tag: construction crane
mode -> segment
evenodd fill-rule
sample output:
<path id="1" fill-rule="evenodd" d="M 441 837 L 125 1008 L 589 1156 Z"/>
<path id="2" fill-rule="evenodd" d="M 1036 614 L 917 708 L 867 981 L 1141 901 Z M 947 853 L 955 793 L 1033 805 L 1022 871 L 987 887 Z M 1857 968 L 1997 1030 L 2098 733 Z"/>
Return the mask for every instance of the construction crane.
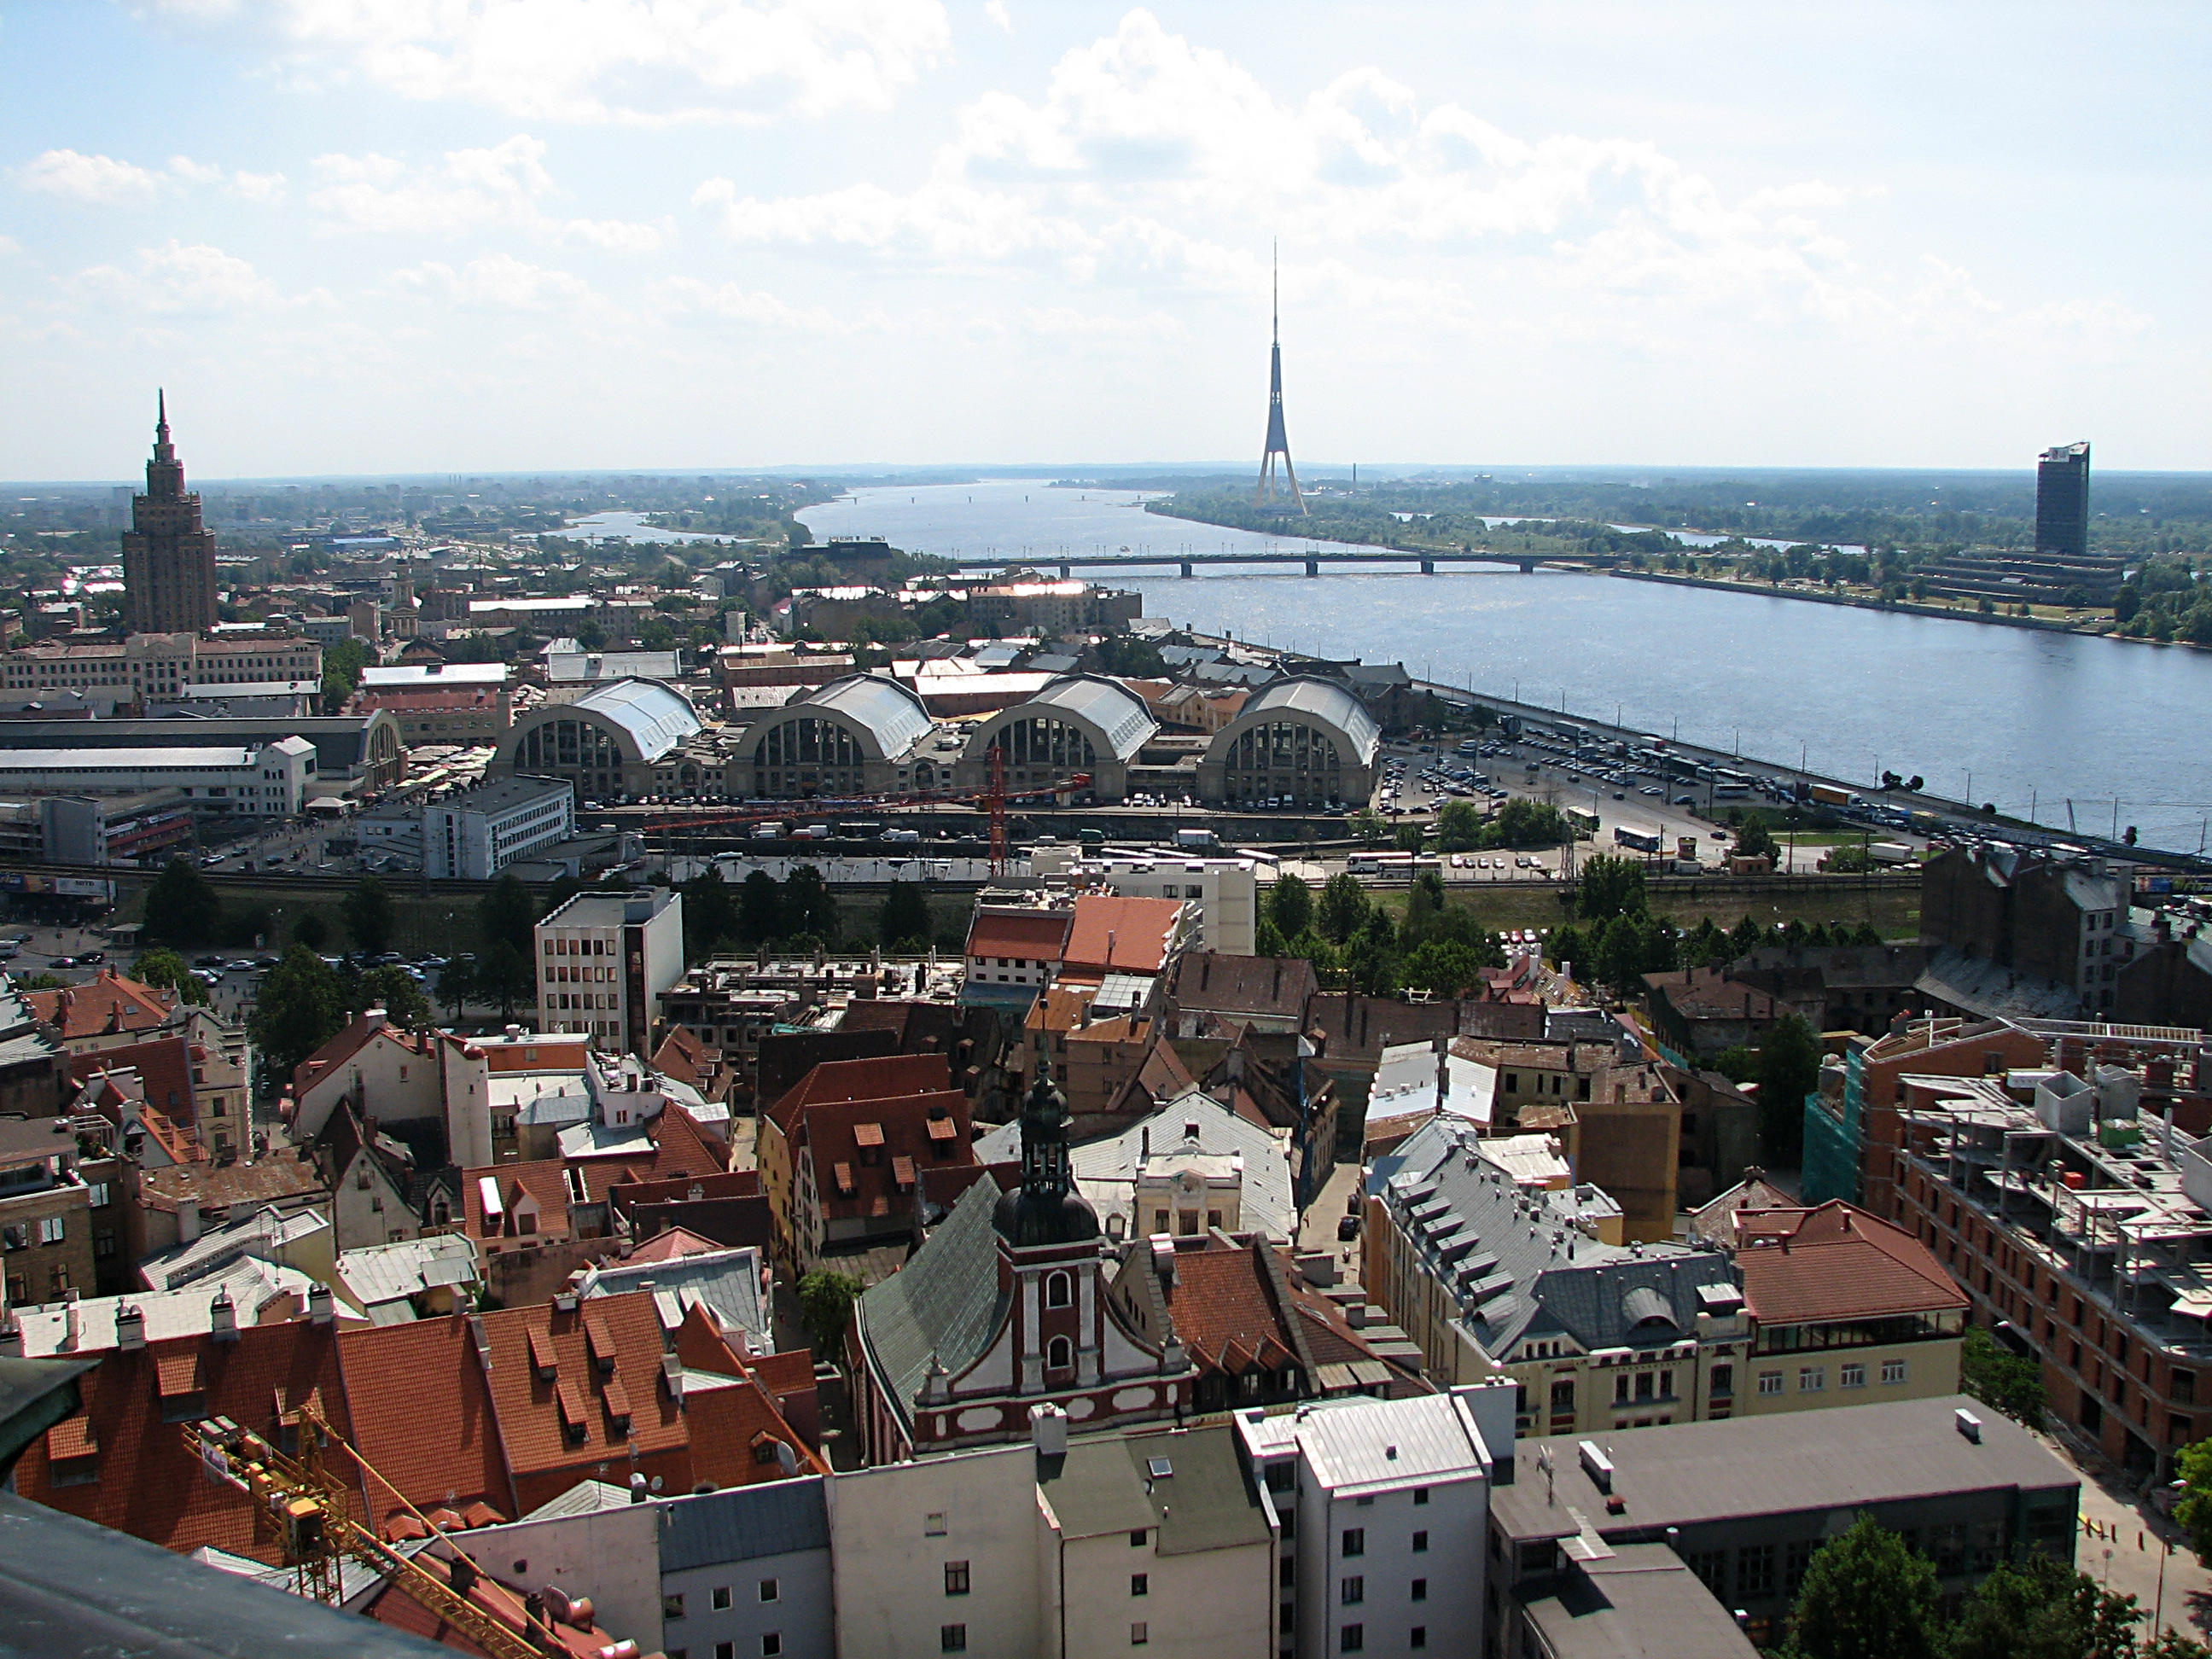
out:
<path id="1" fill-rule="evenodd" d="M 993 875 L 1006 874 L 1009 855 L 1006 809 L 1009 802 L 1026 802 L 1072 794 L 1088 787 L 1094 779 L 1090 772 L 1077 772 L 1048 787 L 1008 793 L 1005 788 L 1003 751 L 994 745 L 991 750 L 987 787 L 975 791 L 913 792 L 814 799 L 767 805 L 750 804 L 725 807 L 700 807 L 648 814 L 636 822 L 641 830 L 668 834 L 705 831 L 765 823 L 823 819 L 856 811 L 880 811 L 939 805 L 981 805 L 987 813 Z"/>
<path id="2" fill-rule="evenodd" d="M 526 1627 L 520 1632 L 471 1599 L 467 1592 L 483 1574 L 475 1561 L 431 1523 L 354 1448 L 335 1435 L 312 1402 L 300 1411 L 298 1455 L 283 1453 L 264 1438 L 221 1416 L 185 1425 L 185 1443 L 210 1480 L 245 1492 L 253 1501 L 257 1538 L 278 1544 L 301 1595 L 337 1606 L 340 1601 L 339 1568 L 343 1559 L 352 1559 L 386 1576 L 406 1595 L 467 1636 L 494 1659 L 537 1659 L 567 1650 L 550 1626 L 527 1604 L 520 1612 Z M 433 1536 L 443 1535 L 454 1557 L 442 1576 L 386 1542 L 347 1512 L 347 1484 L 322 1461 L 325 1443 L 342 1449 L 363 1474 L 398 1497 L 400 1505 Z M 635 1643 L 621 1644 L 635 1654 Z"/>

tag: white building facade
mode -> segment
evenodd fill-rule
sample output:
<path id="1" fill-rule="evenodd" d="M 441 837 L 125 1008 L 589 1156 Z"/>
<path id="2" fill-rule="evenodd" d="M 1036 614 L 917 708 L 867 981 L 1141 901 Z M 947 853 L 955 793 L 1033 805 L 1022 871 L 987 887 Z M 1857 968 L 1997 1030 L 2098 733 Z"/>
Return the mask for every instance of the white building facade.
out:
<path id="1" fill-rule="evenodd" d="M 517 776 L 494 780 L 428 803 L 422 808 L 422 844 L 427 878 L 489 880 L 508 865 L 574 836 L 574 789 L 567 779 Z"/>
<path id="2" fill-rule="evenodd" d="M 653 1028 L 662 1016 L 662 999 L 684 975 L 682 896 L 668 889 L 579 893 L 536 924 L 535 932 L 540 1030 L 554 1033 L 582 1033 L 599 1048 L 650 1055 Z"/>
<path id="3" fill-rule="evenodd" d="M 256 749 L 234 746 L 0 750 L 0 793 L 134 794 L 172 788 L 186 797 L 194 812 L 213 817 L 279 817 L 298 815 L 315 772 L 316 748 L 301 737 L 289 737 Z"/>

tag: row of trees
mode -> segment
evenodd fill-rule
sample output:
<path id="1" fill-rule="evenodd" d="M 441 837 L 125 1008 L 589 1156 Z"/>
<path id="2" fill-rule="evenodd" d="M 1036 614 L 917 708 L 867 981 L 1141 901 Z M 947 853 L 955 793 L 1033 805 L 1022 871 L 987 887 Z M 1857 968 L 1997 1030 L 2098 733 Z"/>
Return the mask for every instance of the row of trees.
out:
<path id="1" fill-rule="evenodd" d="M 1480 926 L 1469 907 L 1447 904 L 1440 876 L 1426 871 L 1412 884 L 1403 921 L 1395 921 L 1347 872 L 1331 878 L 1318 891 L 1296 875 L 1283 874 L 1267 890 L 1257 930 L 1258 954 L 1299 957 L 1310 961 L 1323 986 L 1387 995 L 1413 988 L 1441 996 L 1454 996 L 1479 984 L 1482 968 L 1504 966 L 1505 957 L 1497 937 Z"/>
<path id="2" fill-rule="evenodd" d="M 2089 1576 L 2038 1552 L 1998 1566 L 1947 1615 L 1936 1564 L 1863 1514 L 1852 1527 L 1814 1553 L 1793 1606 L 1783 1659 L 2212 1659 L 2212 1649 L 2176 1631 L 2147 1635 L 2139 1629 L 2143 1612 L 2136 1598 L 2107 1591 Z"/>

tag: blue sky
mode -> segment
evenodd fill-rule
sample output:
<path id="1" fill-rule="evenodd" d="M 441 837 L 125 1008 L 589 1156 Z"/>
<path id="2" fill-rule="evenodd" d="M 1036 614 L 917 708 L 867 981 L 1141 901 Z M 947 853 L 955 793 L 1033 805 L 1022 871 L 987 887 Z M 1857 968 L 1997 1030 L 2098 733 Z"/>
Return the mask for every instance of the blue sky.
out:
<path id="1" fill-rule="evenodd" d="M 2200 89 L 2212 9 L 2189 4 L 1245 4 L 1097 5 L 1016 0 L 15 0 L 0 23 L 0 477 L 122 478 L 138 464 L 155 382 L 167 384 L 187 462 L 202 476 L 807 464 L 1253 461 L 1263 431 L 1269 241 L 1280 238 L 1289 431 L 1301 466 L 1368 463 L 2015 466 L 2046 444 L 2089 436 L 2106 468 L 2204 468 L 2211 107 Z"/>

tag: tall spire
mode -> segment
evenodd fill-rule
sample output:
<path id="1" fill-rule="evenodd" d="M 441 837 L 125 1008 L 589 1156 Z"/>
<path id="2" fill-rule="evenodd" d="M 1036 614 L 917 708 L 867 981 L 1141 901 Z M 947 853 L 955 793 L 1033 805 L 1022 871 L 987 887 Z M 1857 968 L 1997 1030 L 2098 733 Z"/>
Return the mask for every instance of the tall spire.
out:
<path id="1" fill-rule="evenodd" d="M 1279 456 L 1283 477 L 1286 480 L 1290 497 L 1302 514 L 1307 512 L 1290 457 L 1282 400 L 1280 338 L 1279 251 L 1271 257 L 1271 368 L 1269 416 L 1263 457 L 1254 498 L 1256 506 L 1276 499 L 1275 464 Z"/>
<path id="2" fill-rule="evenodd" d="M 155 459 L 164 464 L 173 461 L 174 453 L 169 424 L 167 420 L 165 389 L 157 388 L 157 422 L 155 429 Z"/>

